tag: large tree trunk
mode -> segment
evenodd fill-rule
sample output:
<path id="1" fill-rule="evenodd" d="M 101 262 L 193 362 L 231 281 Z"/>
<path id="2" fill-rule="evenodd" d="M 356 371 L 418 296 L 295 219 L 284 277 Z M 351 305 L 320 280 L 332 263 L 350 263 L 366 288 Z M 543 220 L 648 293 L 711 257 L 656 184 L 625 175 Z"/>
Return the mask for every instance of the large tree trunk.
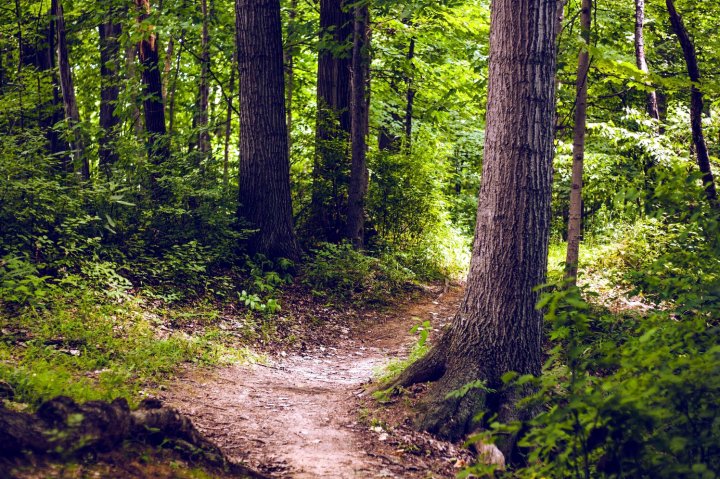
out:
<path id="1" fill-rule="evenodd" d="M 236 0 L 239 75 L 240 79 L 240 119 L 241 139 L 240 144 L 239 215 L 260 230 L 250 239 L 250 250 L 274 257 L 299 258 L 299 250 L 293 227 L 285 114 L 282 36 L 279 0 Z"/>
<path id="2" fill-rule="evenodd" d="M 101 129 L 99 143 L 99 169 L 104 172 L 107 178 L 111 177 L 112 166 L 118 161 L 118 155 L 114 144 L 117 138 L 117 130 L 120 120 L 115 111 L 119 95 L 119 82 L 118 73 L 120 68 L 119 61 L 119 53 L 120 49 L 119 38 L 122 33 L 122 24 L 115 21 L 120 13 L 120 9 L 110 8 L 105 21 L 99 25 L 100 51 L 101 98 L 100 103 L 99 124 Z"/>
<path id="3" fill-rule="evenodd" d="M 157 168 L 165 163 L 170 157 L 169 140 L 168 142 L 165 120 L 165 108 L 162 96 L 162 84 L 160 72 L 157 38 L 153 26 L 145 23 L 151 11 L 150 0 L 134 0 L 138 9 L 138 21 L 144 25 L 144 35 L 138 46 L 139 58 L 142 66 L 143 100 L 145 127 L 147 138 L 148 155 L 155 168 L 151 175 L 151 187 L 153 191 L 154 198 L 159 201 L 165 201 L 169 194 L 166 188 L 158 184 L 157 180 L 160 175 Z"/>
<path id="4" fill-rule="evenodd" d="M 572 170 L 568 230 L 567 234 L 568 238 L 565 277 L 570 284 L 575 285 L 578 270 L 579 254 L 579 249 L 582 233 L 582 193 L 586 128 L 588 80 L 589 66 L 590 62 L 589 51 L 592 0 L 583 0 L 581 10 L 581 34 L 584 43 L 581 47 L 578 59 L 578 66 L 576 84 L 576 95 L 574 121 Z"/>
<path id="5" fill-rule="evenodd" d="M 351 105 L 352 147 L 352 158 L 348 202 L 348 211 L 345 237 L 350 240 L 356 249 L 362 249 L 364 242 L 364 208 L 368 182 L 368 172 L 366 162 L 366 140 L 368 125 L 368 108 L 366 86 L 369 66 L 368 43 L 368 6 L 364 4 L 355 7 L 354 31 L 352 66 L 352 101 Z"/>
<path id="6" fill-rule="evenodd" d="M 61 91 L 66 120 L 71 133 L 71 139 L 70 144 L 73 157 L 81 163 L 81 175 L 84 180 L 89 180 L 90 174 L 89 158 L 85 153 L 85 142 L 80 127 L 80 118 L 68 55 L 64 14 L 61 0 L 52 0 L 51 9 L 55 22 L 57 45 L 57 57 Z"/>
<path id="7" fill-rule="evenodd" d="M 716 188 L 710 163 L 708 149 L 704 137 L 702 125 L 703 103 L 703 95 L 696 85 L 700 80 L 700 72 L 694 45 L 685 27 L 681 17 L 678 13 L 672 0 L 666 0 L 666 4 L 672 25 L 681 45 L 690 79 L 693 83 L 691 90 L 691 121 L 692 137 L 699 168 L 702 173 L 706 196 L 712 208 L 720 209 Z"/>
<path id="8" fill-rule="evenodd" d="M 513 420 L 519 413 L 515 406 L 516 396 L 503 390 L 502 375 L 509 371 L 538 375 L 541 370 L 541 345 L 542 313 L 534 308 L 539 295 L 533 288 L 545 282 L 549 236 L 555 103 L 554 92 L 556 49 L 555 40 L 556 4 L 543 0 L 493 0 L 491 6 L 491 24 L 486 136 L 483 169 L 472 258 L 465 297 L 449 329 L 426 356 L 408 368 L 390 385 L 405 386 L 424 381 L 435 381 L 424 398 L 416 426 L 452 439 L 457 439 L 478 427 L 474 419 L 479 412 L 498 413 L 500 421 Z M 487 394 L 482 388 L 473 388 L 463 397 L 448 397 L 448 393 L 479 379 L 498 393 Z"/>
<path id="9" fill-rule="evenodd" d="M 649 71 L 645 55 L 644 36 L 643 32 L 645 17 L 645 0 L 635 0 L 635 54 L 637 67 L 644 73 L 648 73 Z M 659 120 L 659 114 L 657 96 L 656 92 L 653 90 L 647 93 L 647 112 L 654 119 Z"/>
<path id="10" fill-rule="evenodd" d="M 318 60 L 317 93 L 316 148 L 313 169 L 313 185 L 310 223 L 315 235 L 322 239 L 336 241 L 341 237 L 343 230 L 343 213 L 345 209 L 345 190 L 347 185 L 348 149 L 351 132 L 350 97 L 351 97 L 350 80 L 351 55 L 347 47 L 352 43 L 354 17 L 350 2 L 346 0 L 320 0 L 320 48 Z"/>

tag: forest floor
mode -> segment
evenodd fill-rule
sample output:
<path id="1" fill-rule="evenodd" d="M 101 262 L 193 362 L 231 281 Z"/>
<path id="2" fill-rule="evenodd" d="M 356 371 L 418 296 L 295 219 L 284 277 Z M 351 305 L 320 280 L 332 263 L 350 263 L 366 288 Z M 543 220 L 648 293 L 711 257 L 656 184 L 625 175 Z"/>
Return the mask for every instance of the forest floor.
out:
<path id="1" fill-rule="evenodd" d="M 390 363 L 407 357 L 417 339 L 410 331 L 413 326 L 429 321 L 435 334 L 450 321 L 461 298 L 462 288 L 454 287 L 435 292 L 385 311 L 364 311 L 351 318 L 335 318 L 323 326 L 319 337 L 303 337 L 304 341 L 296 352 L 276 351 L 265 364 L 237 365 L 216 369 L 190 368 L 165 390 L 162 398 L 166 404 L 177 408 L 192 419 L 198 429 L 221 448 L 231 459 L 245 464 L 273 478 L 355 478 L 400 477 L 405 478 L 452 477 L 472 456 L 460 446 L 443 442 L 411 429 L 412 394 L 405 399 L 379 403 L 366 393 L 366 385 Z"/>

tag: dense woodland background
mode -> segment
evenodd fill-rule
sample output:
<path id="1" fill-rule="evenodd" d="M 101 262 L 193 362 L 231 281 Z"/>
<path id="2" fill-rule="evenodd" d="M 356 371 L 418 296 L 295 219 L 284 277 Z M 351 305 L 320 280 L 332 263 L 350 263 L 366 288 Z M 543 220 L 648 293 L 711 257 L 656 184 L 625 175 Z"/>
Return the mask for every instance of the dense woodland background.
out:
<path id="1" fill-rule="evenodd" d="M 239 305 L 248 344 L 268 339 L 292 312 L 283 310 L 282 291 L 299 285 L 326 304 L 386 305 L 413 283 L 464 278 L 469 264 L 483 154 L 488 68 L 489 1 L 479 0 L 395 2 L 381 1 L 282 0 L 280 26 L 270 20 L 254 31 L 246 19 L 277 7 L 274 1 L 187 0 L 16 0 L 0 5 L 0 298 L 1 307 L 0 379 L 11 387 L 16 402 L 33 406 L 60 393 L 80 399 L 138 398 L 138 390 L 171 374 L 182 360 L 221 363 L 239 354 L 211 324 L 199 334 L 171 333 L 158 340 L 150 310 L 178 325 L 194 315 L 209 317 L 231 304 Z M 507 381 L 537 381 L 534 409 L 540 411 L 523 437 L 531 459 L 517 475 L 541 473 L 559 477 L 716 477 L 720 472 L 719 366 L 720 268 L 719 205 L 711 172 L 720 169 L 720 35 L 720 3 L 682 0 L 572 0 L 559 4 L 556 132 L 548 286 L 540 305 L 546 308 L 546 373 L 539 379 L 507 376 Z M 266 69 L 257 48 L 282 49 L 282 59 Z M 582 202 L 572 196 L 572 173 L 583 172 Z M 517 426 L 487 420 L 489 434 L 503 434 Z M 576 266 L 579 289 L 560 286 Z M 569 256 L 565 270 L 567 240 L 579 247 L 579 261 Z M 258 145 L 264 145 L 267 161 L 256 162 Z M 273 96 L 273 109 L 257 102 L 265 95 Z"/>

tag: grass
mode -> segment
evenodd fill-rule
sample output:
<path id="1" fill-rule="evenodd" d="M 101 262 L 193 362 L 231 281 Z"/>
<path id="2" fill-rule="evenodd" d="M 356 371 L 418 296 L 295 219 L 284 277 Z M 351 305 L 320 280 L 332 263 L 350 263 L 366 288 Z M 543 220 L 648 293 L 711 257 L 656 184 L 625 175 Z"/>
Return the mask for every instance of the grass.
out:
<path id="1" fill-rule="evenodd" d="M 0 380 L 12 385 L 15 395 L 14 401 L 34 406 L 56 395 L 67 395 L 79 401 L 125 397 L 132 404 L 136 404 L 142 396 L 169 379 L 185 364 L 214 365 L 247 361 L 252 358 L 246 349 L 229 347 L 228 334 L 211 326 L 212 314 L 203 308 L 197 314 L 209 319 L 195 334 L 163 326 L 160 317 L 145 310 L 143 303 L 136 299 L 117 304 L 97 304 L 97 296 L 89 295 L 68 299 L 59 298 L 47 309 L 40 310 L 29 308 L 14 316 L 0 315 L 0 327 L 2 334 L 0 341 Z"/>

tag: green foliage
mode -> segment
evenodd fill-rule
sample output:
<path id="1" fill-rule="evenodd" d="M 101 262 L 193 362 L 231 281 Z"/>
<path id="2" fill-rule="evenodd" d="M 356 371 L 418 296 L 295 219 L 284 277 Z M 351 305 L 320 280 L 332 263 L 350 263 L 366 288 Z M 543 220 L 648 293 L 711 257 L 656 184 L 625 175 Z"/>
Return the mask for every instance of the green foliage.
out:
<path id="1" fill-rule="evenodd" d="M 135 404 L 143 391 L 147 392 L 179 369 L 184 363 L 215 364 L 243 359 L 244 350 L 232 350 L 224 346 L 223 337 L 209 328 L 202 333 L 191 336 L 180 331 L 169 332 L 159 328 L 158 318 L 144 310 L 139 303 L 125 301 L 120 304 L 98 304 L 96 296 L 88 293 L 72 300 L 63 299 L 56 294 L 52 297 L 53 307 L 39 311 L 27 310 L 16 316 L 0 316 L 3 334 L 0 343 L 0 379 L 10 384 L 15 392 L 15 401 L 34 405 L 58 395 L 68 395 L 78 400 L 127 398 Z"/>
<path id="2" fill-rule="evenodd" d="M 490 421 L 491 434 L 500 435 L 523 429 L 520 446 L 527 448 L 528 465 L 508 473 L 508 477 L 642 477 L 665 478 L 688 477 L 716 477 L 720 470 L 720 431 L 717 427 L 717 402 L 720 398 L 720 348 L 717 344 L 720 311 L 716 307 L 695 313 L 689 312 L 656 311 L 644 318 L 636 315 L 620 317 L 607 314 L 587 304 L 576 289 L 560 289 L 544 295 L 537 307 L 545 308 L 552 347 L 541 378 L 508 376 L 509 388 L 531 383 L 536 392 L 522 402 L 523 406 L 539 412 L 529 423 L 504 425 Z M 484 435 L 473 440 L 489 439 Z"/>
<path id="3" fill-rule="evenodd" d="M 305 264 L 303 279 L 305 283 L 312 287 L 315 293 L 321 296 L 328 296 L 332 299 L 357 303 L 382 304 L 399 291 L 403 291 L 410 280 L 414 279 L 414 274 L 391 256 L 387 255 L 376 258 L 357 251 L 349 243 L 334 244 L 326 243 L 314 252 L 314 256 Z"/>
<path id="4" fill-rule="evenodd" d="M 0 296 L 4 302 L 19 304 L 27 304 L 36 305 L 44 300 L 53 289 L 53 284 L 50 282 L 51 276 L 41 276 L 37 266 L 26 259 L 15 256 L 8 255 L 0 260 Z"/>
<path id="5" fill-rule="evenodd" d="M 431 327 L 430 321 L 422 321 L 418 318 L 413 318 L 419 323 L 411 328 L 410 332 L 417 335 L 417 340 L 413 346 L 407 358 L 401 360 L 397 359 L 392 360 L 381 369 L 376 372 L 377 381 L 382 384 L 397 376 L 409 366 L 424 356 L 430 350 L 427 341 Z M 377 392 L 374 397 L 383 403 L 390 395 L 396 393 L 391 389 Z"/>

